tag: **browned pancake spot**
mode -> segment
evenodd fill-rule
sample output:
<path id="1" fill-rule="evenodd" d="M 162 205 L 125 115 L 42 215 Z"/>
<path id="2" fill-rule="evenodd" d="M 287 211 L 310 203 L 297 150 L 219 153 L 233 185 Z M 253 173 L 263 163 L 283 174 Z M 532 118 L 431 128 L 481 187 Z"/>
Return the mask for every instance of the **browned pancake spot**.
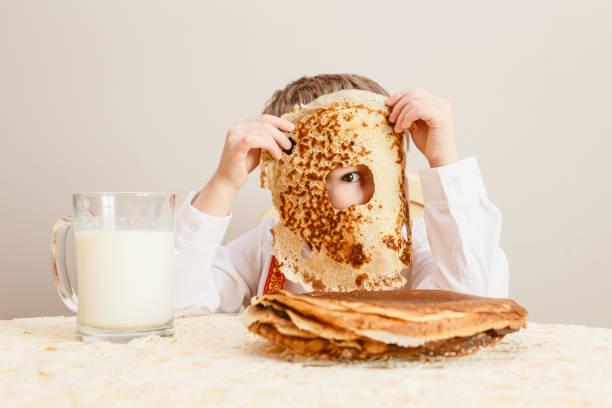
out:
<path id="1" fill-rule="evenodd" d="M 360 288 L 362 287 L 364 282 L 368 279 L 368 275 L 364 273 L 357 275 L 355 279 L 355 283 L 358 288 Z"/>
<path id="2" fill-rule="evenodd" d="M 396 245 L 394 237 L 390 235 L 385 235 L 387 236 L 384 236 L 382 241 L 388 248 L 393 250 L 397 250 L 397 245 Z"/>
<path id="3" fill-rule="evenodd" d="M 370 262 L 370 257 L 366 255 L 362 243 L 358 243 L 352 245 L 349 249 L 349 253 L 347 257 L 348 263 L 355 268 L 360 268 L 364 264 Z"/>
<path id="4" fill-rule="evenodd" d="M 310 273 L 305 273 L 304 276 L 304 281 L 311 284 L 313 288 L 317 291 L 321 291 L 325 290 L 325 286 L 321 280 L 312 274 Z"/>

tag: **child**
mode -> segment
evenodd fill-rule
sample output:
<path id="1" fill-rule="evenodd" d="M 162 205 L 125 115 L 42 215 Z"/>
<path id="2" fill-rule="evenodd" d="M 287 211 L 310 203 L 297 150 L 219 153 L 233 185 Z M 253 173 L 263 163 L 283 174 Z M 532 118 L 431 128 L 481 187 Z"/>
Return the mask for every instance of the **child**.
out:
<path id="1" fill-rule="evenodd" d="M 295 104 L 305 105 L 322 95 L 345 89 L 361 89 L 389 96 L 387 92 L 372 80 L 360 76 L 342 74 L 300 78 L 274 93 L 261 116 L 239 122 L 229 129 L 218 168 L 202 191 L 192 193 L 177 212 L 174 283 L 174 302 L 176 315 L 236 312 L 253 296 L 261 294 L 269 272 L 272 255 L 272 235 L 273 219 L 267 218 L 257 227 L 224 246 L 219 245 L 231 218 L 230 210 L 237 192 L 246 182 L 249 173 L 257 167 L 262 149 L 268 151 L 274 159 L 280 159 L 283 149 L 291 149 L 291 142 L 283 132 L 292 131 L 294 124 L 279 117 L 290 111 Z M 407 281 L 405 289 L 441 289 L 492 297 L 507 297 L 509 276 L 507 260 L 499 245 L 501 218 L 499 210 L 488 198 L 475 158 L 459 160 L 456 152 L 451 104 L 422 90 L 413 88 L 396 93 L 386 101 L 391 110 L 389 120 L 397 133 L 410 128 L 413 142 L 428 160 L 430 168 L 419 171 L 425 202 L 425 216 L 412 219 L 412 267 L 402 272 Z M 371 179 L 358 167 L 333 170 L 327 178 L 328 196 L 332 205 L 338 209 L 366 202 L 373 188 Z M 304 293 L 304 289 L 297 283 L 286 281 L 285 289 L 295 293 Z"/>

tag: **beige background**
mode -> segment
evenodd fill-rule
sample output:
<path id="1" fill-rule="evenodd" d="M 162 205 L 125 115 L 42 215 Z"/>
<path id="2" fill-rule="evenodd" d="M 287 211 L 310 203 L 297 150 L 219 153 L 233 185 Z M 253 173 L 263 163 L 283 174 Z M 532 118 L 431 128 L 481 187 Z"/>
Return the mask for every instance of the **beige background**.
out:
<path id="1" fill-rule="evenodd" d="M 349 71 L 373 77 L 392 92 L 408 86 L 420 86 L 454 102 L 459 154 L 463 157 L 477 155 L 490 196 L 504 214 L 502 243 L 511 265 L 511 296 L 529 308 L 531 320 L 595 325 L 612 327 L 612 267 L 610 246 L 612 182 L 611 72 L 612 9 L 609 2 L 436 2 L 331 1 L 311 2 L 136 2 L 0 1 L 0 179 L 2 198 L 0 317 L 68 314 L 54 291 L 48 257 L 49 232 L 56 218 L 71 213 L 70 193 L 80 191 L 170 190 L 182 194 L 203 185 L 216 166 L 227 128 L 237 120 L 257 114 L 273 91 L 302 74 Z M 256 177 L 252 177 L 236 202 L 228 239 L 248 230 L 269 201 L 268 193 L 259 189 Z M 409 167 L 414 173 L 427 164 L 415 149 L 410 156 Z"/>

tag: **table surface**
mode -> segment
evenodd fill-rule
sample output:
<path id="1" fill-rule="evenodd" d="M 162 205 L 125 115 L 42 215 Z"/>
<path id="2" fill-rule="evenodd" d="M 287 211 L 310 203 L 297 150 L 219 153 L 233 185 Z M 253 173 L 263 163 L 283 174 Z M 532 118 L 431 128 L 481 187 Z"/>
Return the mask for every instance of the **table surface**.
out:
<path id="1" fill-rule="evenodd" d="M 0 321 L 0 405 L 41 407 L 66 406 L 220 406 L 317 406 L 321 407 L 368 406 L 396 406 L 401 402 L 415 406 L 497 406 L 518 405 L 541 406 L 612 406 L 612 329 L 530 323 L 527 329 L 507 336 L 499 345 L 468 357 L 407 359 L 393 358 L 363 362 L 328 362 L 309 359 L 272 345 L 248 332 L 236 315 L 214 315 L 176 319 L 177 334 L 170 338 L 149 337 L 136 339 L 127 344 L 83 343 L 75 339 L 75 317 L 30 318 Z"/>

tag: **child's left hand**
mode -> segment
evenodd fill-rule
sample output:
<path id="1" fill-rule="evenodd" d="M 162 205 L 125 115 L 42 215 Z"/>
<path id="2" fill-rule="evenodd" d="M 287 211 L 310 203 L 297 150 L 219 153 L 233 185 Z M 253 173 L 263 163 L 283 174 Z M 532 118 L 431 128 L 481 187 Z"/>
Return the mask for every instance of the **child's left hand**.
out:
<path id="1" fill-rule="evenodd" d="M 431 95 L 425 91 L 417 88 L 411 88 L 397 93 L 390 97 L 386 102 L 392 109 L 389 119 L 390 122 L 395 124 L 394 129 L 398 133 L 410 128 L 412 139 L 419 150 L 424 154 L 432 168 L 446 165 L 459 160 L 456 148 L 452 115 L 452 107 L 449 101 Z"/>

